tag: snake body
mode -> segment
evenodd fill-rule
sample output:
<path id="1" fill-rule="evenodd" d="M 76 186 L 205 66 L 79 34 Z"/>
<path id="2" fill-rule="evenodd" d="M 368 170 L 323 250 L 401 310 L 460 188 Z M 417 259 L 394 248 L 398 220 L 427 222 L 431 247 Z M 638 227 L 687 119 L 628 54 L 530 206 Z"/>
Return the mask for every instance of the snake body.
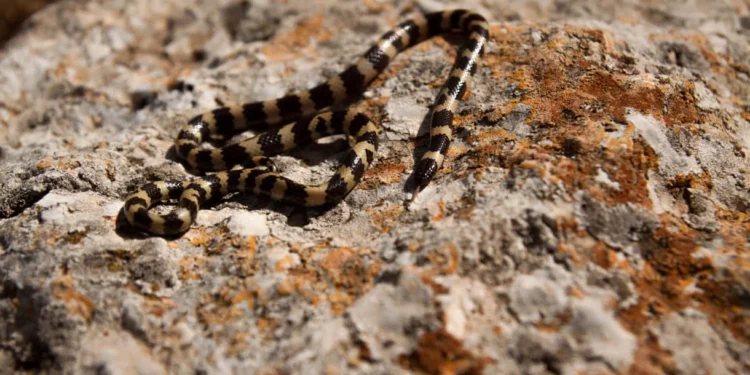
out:
<path id="1" fill-rule="evenodd" d="M 127 196 L 123 209 L 126 219 L 131 225 L 158 235 L 177 234 L 187 231 L 195 219 L 201 206 L 233 192 L 248 192 L 276 200 L 309 207 L 338 203 L 357 185 L 376 154 L 380 129 L 365 114 L 352 110 L 319 112 L 325 108 L 354 99 L 362 93 L 369 83 L 381 73 L 400 51 L 432 37 L 449 32 L 460 32 L 469 36 L 466 44 L 461 48 L 452 69 L 433 106 L 428 150 L 414 167 L 413 177 L 417 192 L 431 181 L 442 164 L 453 137 L 453 118 L 457 103 L 463 96 L 487 41 L 489 33 L 488 23 L 481 15 L 467 10 L 452 10 L 421 15 L 399 24 L 397 28 L 384 34 L 363 56 L 341 73 L 314 88 L 277 99 L 215 109 L 194 117 L 179 133 L 175 146 L 178 155 L 195 169 L 206 171 L 221 171 L 190 181 L 161 181 L 146 183 Z M 268 157 L 308 144 L 322 137 L 342 132 L 354 140 L 352 149 L 330 180 L 320 185 L 307 185 L 296 182 L 275 172 Z M 224 140 L 245 130 L 261 132 L 253 138 L 219 148 L 207 149 L 199 147 L 205 139 Z M 149 212 L 149 208 L 159 201 L 178 200 L 178 207 L 164 215 Z"/>

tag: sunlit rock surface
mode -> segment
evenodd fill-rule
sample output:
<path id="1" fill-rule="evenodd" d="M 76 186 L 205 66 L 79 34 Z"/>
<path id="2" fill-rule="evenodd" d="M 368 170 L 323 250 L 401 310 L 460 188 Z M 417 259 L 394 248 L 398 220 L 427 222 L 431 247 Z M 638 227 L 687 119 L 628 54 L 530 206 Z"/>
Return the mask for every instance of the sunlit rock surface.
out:
<path id="1" fill-rule="evenodd" d="M 491 22 L 491 42 L 457 116 L 457 138 L 437 179 L 412 202 L 403 187 L 427 140 L 425 116 L 453 62 L 462 37 L 434 38 L 401 54 L 358 101 L 385 129 L 376 163 L 345 201 L 327 211 L 301 209 L 248 196 L 236 196 L 201 211 L 193 228 L 180 238 L 146 237 L 118 226 L 118 212 L 128 191 L 150 180 L 191 178 L 169 147 L 186 119 L 217 106 L 273 98 L 310 87 L 341 71 L 385 32 L 411 14 L 453 7 L 452 1 L 270 1 L 101 0 L 62 1 L 36 14 L 0 52 L 0 344 L 0 366 L 16 372 L 146 374 L 171 373 L 431 373 L 543 374 L 624 373 L 740 374 L 750 372 L 750 159 L 750 8 L 737 1 L 464 1 L 461 6 L 482 12 Z M 339 137 L 275 159 L 284 174 L 302 181 L 324 181 L 348 148 Z"/>

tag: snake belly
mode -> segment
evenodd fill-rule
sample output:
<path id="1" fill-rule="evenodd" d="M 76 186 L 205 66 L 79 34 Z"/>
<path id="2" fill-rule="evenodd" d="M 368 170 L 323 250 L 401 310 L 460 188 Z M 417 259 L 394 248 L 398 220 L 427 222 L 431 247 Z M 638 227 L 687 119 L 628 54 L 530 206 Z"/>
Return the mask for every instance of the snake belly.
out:
<path id="1" fill-rule="evenodd" d="M 421 15 L 404 22 L 385 34 L 361 57 L 344 71 L 314 88 L 277 99 L 219 108 L 194 117 L 180 131 L 175 144 L 178 156 L 196 170 L 217 172 L 189 181 L 155 181 L 141 186 L 127 197 L 123 209 L 127 221 L 134 227 L 159 235 L 181 234 L 189 229 L 202 206 L 233 192 L 246 192 L 301 206 L 312 207 L 340 202 L 357 185 L 376 154 L 380 127 L 366 115 L 353 109 L 338 111 L 320 112 L 328 107 L 356 99 L 401 51 L 437 35 L 450 32 L 461 32 L 469 38 L 461 48 L 447 80 L 441 89 L 433 105 L 428 150 L 414 167 L 413 179 L 417 192 L 429 184 L 442 164 L 454 133 L 453 119 L 458 100 L 462 98 L 482 56 L 489 34 L 489 24 L 480 14 L 466 10 L 459 9 Z M 351 151 L 328 181 L 318 186 L 298 183 L 275 172 L 268 157 L 308 144 L 322 137 L 342 133 L 354 140 Z M 219 148 L 207 149 L 200 146 L 208 139 L 221 141 L 246 130 L 260 132 L 255 137 Z M 166 215 L 148 211 L 155 203 L 177 199 L 177 207 Z"/>

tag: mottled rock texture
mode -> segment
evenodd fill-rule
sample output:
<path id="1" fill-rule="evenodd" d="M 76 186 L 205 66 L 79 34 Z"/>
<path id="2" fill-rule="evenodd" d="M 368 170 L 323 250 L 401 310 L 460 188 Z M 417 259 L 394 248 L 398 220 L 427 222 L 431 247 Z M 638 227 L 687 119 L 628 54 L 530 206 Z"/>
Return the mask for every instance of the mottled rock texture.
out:
<path id="1" fill-rule="evenodd" d="M 268 99 L 309 87 L 341 71 L 383 33 L 410 14 L 456 6 L 454 1 L 218 0 L 63 0 L 36 14 L 0 54 L 0 368 L 48 373 L 134 373 L 391 374 L 395 373 L 580 374 L 634 373 L 737 374 L 750 372 L 750 84 L 750 9 L 746 2 L 727 0 L 703 1 L 463 1 L 461 6 L 478 10 L 492 20 L 491 41 L 469 93 L 459 107 L 457 139 L 437 180 L 413 202 L 406 201 L 403 185 L 425 144 L 425 115 L 451 65 L 462 37 L 435 38 L 401 54 L 359 101 L 385 128 L 377 161 L 358 188 L 344 202 L 327 211 L 307 210 L 240 195 L 200 212 L 197 224 L 181 238 L 145 237 L 118 225 L 117 216 L 127 192 L 147 180 L 191 177 L 169 148 L 179 128 L 189 117 L 222 104 Z M 275 159 L 285 174 L 304 181 L 322 181 L 348 149 L 339 137 Z"/>

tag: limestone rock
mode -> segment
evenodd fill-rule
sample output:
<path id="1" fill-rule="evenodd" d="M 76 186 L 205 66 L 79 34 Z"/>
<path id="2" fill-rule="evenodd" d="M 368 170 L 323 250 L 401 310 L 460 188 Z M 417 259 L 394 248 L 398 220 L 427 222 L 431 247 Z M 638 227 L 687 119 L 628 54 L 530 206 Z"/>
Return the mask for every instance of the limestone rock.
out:
<path id="1" fill-rule="evenodd" d="M 269 99 L 312 86 L 338 73 L 399 21 L 415 13 L 445 9 L 457 3 L 445 0 L 414 1 L 62 0 L 34 15 L 0 53 L 0 314 L 0 366 L 16 373 L 440 373 L 516 374 L 521 373 L 742 373 L 750 370 L 750 188 L 750 7 L 738 1 L 464 1 L 491 20 L 491 40 L 469 91 L 458 107 L 456 140 L 437 179 L 411 203 L 403 187 L 425 145 L 429 107 L 452 64 L 461 36 L 438 37 L 403 52 L 358 100 L 385 128 L 376 161 L 359 186 L 341 203 L 327 210 L 305 210 L 251 196 L 235 196 L 200 211 L 196 225 L 178 238 L 147 237 L 122 227 L 118 214 L 127 192 L 150 180 L 192 178 L 170 148 L 179 129 L 190 117 L 219 105 Z M 348 147 L 339 136 L 274 159 L 288 177 L 318 183 L 329 176 Z"/>

